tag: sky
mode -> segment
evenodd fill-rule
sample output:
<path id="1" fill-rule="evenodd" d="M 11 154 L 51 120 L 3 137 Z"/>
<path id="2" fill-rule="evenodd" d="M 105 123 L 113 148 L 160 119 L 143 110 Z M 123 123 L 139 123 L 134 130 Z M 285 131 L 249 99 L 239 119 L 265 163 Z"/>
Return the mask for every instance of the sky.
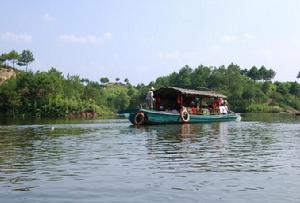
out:
<path id="1" fill-rule="evenodd" d="M 79 0 L 1 0 L 0 37 L 0 53 L 8 52 L 12 50 L 20 51 L 27 49 L 32 51 L 36 60 L 29 67 L 34 71 L 45 71 L 54 66 L 65 74 L 76 75 L 96 81 L 103 77 L 107 77 L 114 82 L 116 76 L 123 80 L 127 77 L 132 84 L 144 83 L 146 84 L 160 76 L 168 75 L 186 65 L 194 68 L 201 64 L 211 66 L 227 65 L 233 63 L 249 69 L 254 65 L 258 67 L 263 65 L 276 71 L 275 80 L 284 81 L 294 81 L 300 69 L 300 1 L 295 0 L 168 0 Z"/>

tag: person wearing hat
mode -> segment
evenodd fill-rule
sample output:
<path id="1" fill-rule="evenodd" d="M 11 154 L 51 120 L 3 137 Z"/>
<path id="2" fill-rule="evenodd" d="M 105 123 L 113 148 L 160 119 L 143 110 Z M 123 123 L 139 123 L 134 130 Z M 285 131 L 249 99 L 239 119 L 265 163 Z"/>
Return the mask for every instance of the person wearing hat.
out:
<path id="1" fill-rule="evenodd" d="M 154 92 L 154 87 L 151 87 L 151 88 L 148 92 L 146 96 L 146 100 L 147 108 L 152 109 L 153 109 L 153 104 L 155 100 L 153 96 L 154 96 L 153 90 Z"/>

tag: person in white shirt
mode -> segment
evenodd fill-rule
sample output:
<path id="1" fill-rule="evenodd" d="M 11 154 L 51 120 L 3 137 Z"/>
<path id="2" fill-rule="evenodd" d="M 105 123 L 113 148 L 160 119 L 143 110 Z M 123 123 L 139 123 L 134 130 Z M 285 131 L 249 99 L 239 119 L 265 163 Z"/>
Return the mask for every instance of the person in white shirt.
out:
<path id="1" fill-rule="evenodd" d="M 228 108 L 225 103 L 224 101 L 219 108 L 220 112 L 220 114 L 227 114 L 228 112 Z"/>
<path id="2" fill-rule="evenodd" d="M 155 100 L 153 96 L 154 96 L 154 92 L 153 94 L 154 89 L 152 86 L 151 88 L 148 92 L 146 96 L 146 100 L 147 108 L 152 109 L 153 109 L 153 104 Z"/>

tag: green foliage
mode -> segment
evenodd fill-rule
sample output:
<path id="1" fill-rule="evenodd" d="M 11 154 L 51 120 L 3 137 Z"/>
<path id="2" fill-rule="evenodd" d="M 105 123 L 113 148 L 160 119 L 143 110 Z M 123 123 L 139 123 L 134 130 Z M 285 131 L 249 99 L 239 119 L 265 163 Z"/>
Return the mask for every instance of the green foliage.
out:
<path id="1" fill-rule="evenodd" d="M 125 83 L 129 83 L 129 79 L 127 78 L 125 78 L 124 81 Z"/>
<path id="2" fill-rule="evenodd" d="M 266 80 L 271 80 L 275 77 L 276 73 L 274 70 L 270 69 L 270 71 L 269 69 L 265 75 L 263 75 L 263 79 Z"/>
<path id="3" fill-rule="evenodd" d="M 15 64 L 18 60 L 20 56 L 19 55 L 15 50 L 13 50 L 6 55 L 6 59 L 11 62 L 13 67 L 14 67 Z"/>
<path id="4" fill-rule="evenodd" d="M 120 110 L 128 108 L 130 104 L 134 106 L 134 102 L 141 101 L 132 99 L 139 95 L 138 90 L 134 87 L 118 83 L 105 86 L 101 85 L 97 82 L 82 79 L 78 76 L 68 76 L 65 78 L 62 73 L 52 67 L 48 72 L 42 72 L 38 71 L 34 73 L 30 71 L 26 72 L 20 72 L 16 78 L 6 81 L 0 87 L 0 113 L 12 116 L 19 115 L 23 115 L 47 117 L 63 117 L 72 114 L 79 114 L 83 112 L 94 112 L 103 115 L 110 115 Z"/>
<path id="5" fill-rule="evenodd" d="M 191 74 L 193 70 L 187 65 L 185 66 L 184 67 L 180 69 L 177 79 L 177 84 L 179 84 L 183 87 L 187 88 L 191 88 L 192 83 L 191 80 Z"/>
<path id="6" fill-rule="evenodd" d="M 281 107 L 277 106 L 269 106 L 266 104 L 251 104 L 246 108 L 246 112 L 251 112 L 268 113 L 278 113 L 283 111 L 283 109 Z"/>
<path id="7" fill-rule="evenodd" d="M 259 76 L 259 72 L 256 66 L 253 66 L 249 71 L 247 74 L 248 77 L 254 80 L 258 80 L 262 77 Z"/>
<path id="8" fill-rule="evenodd" d="M 1 54 L 0 57 L 0 65 L 3 65 L 5 63 L 7 59 L 7 55 L 5 54 Z"/>
<path id="9" fill-rule="evenodd" d="M 13 68 L 14 68 L 14 65 L 17 64 L 20 66 L 26 66 L 26 71 L 29 64 L 34 61 L 34 58 L 32 52 L 29 50 L 23 50 L 20 54 L 14 50 L 13 50 L 8 53 L 2 53 L 0 56 L 0 65 L 5 64 L 6 66 L 8 65 L 7 62 L 9 62 L 11 63 Z"/>
<path id="10" fill-rule="evenodd" d="M 275 82 L 276 87 L 276 91 L 281 94 L 283 95 L 287 95 L 289 92 L 290 85 L 289 83 L 285 83 Z"/>
<path id="11" fill-rule="evenodd" d="M 270 69 L 268 71 L 265 66 L 261 66 L 261 68 L 259 69 L 255 66 L 253 66 L 248 72 L 247 69 L 245 69 L 241 70 L 240 73 L 247 76 L 252 79 L 256 81 L 256 80 L 260 80 L 269 81 L 273 79 L 275 77 L 276 73 L 274 70 Z"/>
<path id="12" fill-rule="evenodd" d="M 100 82 L 104 84 L 109 82 L 109 79 L 106 77 L 102 77 L 101 79 L 100 77 Z"/>
<path id="13" fill-rule="evenodd" d="M 275 73 L 272 69 L 268 69 L 263 66 L 259 69 L 254 66 L 248 71 L 247 69 L 242 69 L 237 65 L 231 64 L 226 67 L 225 66 L 215 67 L 209 67 L 201 65 L 194 69 L 192 69 L 188 66 L 183 67 L 178 73 L 174 72 L 167 76 L 157 78 L 154 84 L 155 87 L 170 86 L 186 87 L 189 88 L 199 89 L 208 88 L 223 93 L 228 96 L 231 109 L 238 112 L 247 112 L 251 111 L 256 112 L 275 112 L 284 110 L 281 107 L 277 108 L 279 104 L 283 107 L 291 106 L 299 108 L 295 105 L 295 100 L 292 93 L 296 91 L 294 86 L 289 83 L 278 82 L 272 83 L 270 80 L 275 77 Z"/>
<path id="14" fill-rule="evenodd" d="M 300 97 L 300 84 L 299 84 L 296 82 L 292 82 L 289 89 L 289 93 L 296 96 L 296 97 Z"/>
<path id="15" fill-rule="evenodd" d="M 18 65 L 21 66 L 26 66 L 26 70 L 27 72 L 28 65 L 35 60 L 34 59 L 32 52 L 28 50 L 23 50 L 18 60 Z"/>
<path id="16" fill-rule="evenodd" d="M 83 112 L 95 112 L 101 115 L 106 115 L 129 108 L 136 108 L 145 101 L 145 95 L 151 86 L 158 88 L 166 86 L 174 86 L 195 89 L 209 89 L 217 91 L 227 95 L 231 110 L 239 112 L 279 112 L 291 107 L 300 110 L 300 84 L 296 82 L 275 82 L 269 81 L 275 76 L 275 72 L 262 66 L 258 69 L 254 65 L 250 70 L 244 69 L 233 63 L 227 66 L 211 67 L 200 65 L 194 69 L 187 65 L 181 68 L 178 72 L 174 72 L 166 76 L 160 77 L 147 85 L 141 84 L 135 86 L 130 84 L 128 78 L 124 79 L 125 84 L 121 83 L 119 77 L 115 78 L 116 83 L 109 83 L 109 79 L 106 77 L 99 78 L 101 83 L 83 79 L 78 76 L 65 76 L 59 71 L 52 67 L 48 72 L 40 71 L 35 72 L 29 71 L 23 72 L 19 72 L 15 78 L 6 81 L 0 87 L 0 113 L 13 116 L 18 115 L 27 115 L 47 117 L 62 117 L 72 114 L 79 114 Z M 27 66 L 34 60 L 33 55 L 29 50 L 24 50 L 19 58 L 18 53 L 14 51 L 0 55 L 0 62 L 3 64 L 8 62 L 15 63 L 13 60 L 18 60 L 18 64 Z"/>
<path id="17" fill-rule="evenodd" d="M 5 85 L 1 87 L 0 92 L 0 106 L 7 109 L 12 116 L 14 116 L 17 110 L 21 105 L 21 100 L 20 96 L 15 90 L 17 86 L 16 79 L 14 78 L 8 81 L 7 81 Z"/>

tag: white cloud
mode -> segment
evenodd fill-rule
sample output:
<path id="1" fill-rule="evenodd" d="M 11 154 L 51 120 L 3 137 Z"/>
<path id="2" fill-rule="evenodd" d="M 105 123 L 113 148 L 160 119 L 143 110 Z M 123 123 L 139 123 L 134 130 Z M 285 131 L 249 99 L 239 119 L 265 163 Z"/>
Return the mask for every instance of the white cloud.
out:
<path id="1" fill-rule="evenodd" d="M 111 39 L 112 37 L 112 33 L 108 32 L 107 32 L 102 36 L 106 39 Z"/>
<path id="2" fill-rule="evenodd" d="M 65 35 L 61 35 L 60 38 L 61 41 L 71 43 L 80 43 L 84 44 L 89 43 L 95 43 L 96 41 L 96 37 L 92 35 L 88 35 L 83 37 L 72 35 L 74 34 L 63 34 Z"/>
<path id="3" fill-rule="evenodd" d="M 59 40 L 66 43 L 84 44 L 100 44 L 105 43 L 103 42 L 109 40 L 112 38 L 112 34 L 109 32 L 107 32 L 100 36 L 91 35 L 91 34 L 84 36 L 77 36 L 73 34 L 64 34 L 59 36 Z"/>
<path id="4" fill-rule="evenodd" d="M 222 38 L 223 41 L 230 42 L 237 40 L 237 37 L 233 35 L 224 35 Z"/>
<path id="5" fill-rule="evenodd" d="M 251 34 L 247 33 L 245 33 L 244 36 L 245 39 L 248 40 L 255 39 L 255 36 Z"/>
<path id="6" fill-rule="evenodd" d="M 56 20 L 54 19 L 56 18 L 51 15 L 47 13 L 42 16 L 42 20 L 46 22 L 50 22 Z"/>
<path id="7" fill-rule="evenodd" d="M 1 34 L 1 39 L 4 41 L 6 41 L 18 43 L 31 43 L 32 41 L 32 36 L 30 35 L 25 33 L 19 34 L 12 32 L 6 32 Z"/>
<path id="8" fill-rule="evenodd" d="M 300 44 L 300 39 L 292 39 L 294 40 L 290 40 L 290 43 L 295 46 L 299 46 Z"/>
<path id="9" fill-rule="evenodd" d="M 225 35 L 221 37 L 222 41 L 227 42 L 241 42 L 255 39 L 256 38 L 253 34 L 247 33 L 245 33 L 241 35 Z"/>

